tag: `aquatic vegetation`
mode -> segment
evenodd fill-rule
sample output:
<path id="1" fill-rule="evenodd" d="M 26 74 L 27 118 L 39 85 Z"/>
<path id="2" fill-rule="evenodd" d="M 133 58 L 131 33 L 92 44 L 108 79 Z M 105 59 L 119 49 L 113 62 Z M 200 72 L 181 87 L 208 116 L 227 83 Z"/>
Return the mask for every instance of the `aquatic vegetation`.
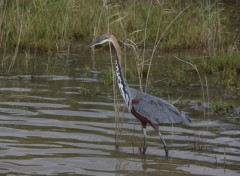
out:
<path id="1" fill-rule="evenodd" d="M 111 85 L 113 82 L 113 76 L 112 69 L 110 68 L 108 68 L 104 70 L 100 78 L 100 81 L 105 85 Z"/>
<path id="2" fill-rule="evenodd" d="M 237 53 L 223 53 L 217 56 L 211 58 L 207 58 L 203 59 L 201 64 L 199 66 L 203 73 L 207 74 L 211 77 L 213 82 L 216 84 L 220 84 L 230 88 L 231 87 L 238 87 L 240 84 L 240 61 L 239 52 L 235 52 Z"/>
<path id="3" fill-rule="evenodd" d="M 88 96 L 94 96 L 101 95 L 102 93 L 99 87 L 100 86 L 93 86 L 89 87 L 89 85 L 85 83 L 81 83 L 79 88 L 79 92 L 81 95 Z"/>
<path id="4" fill-rule="evenodd" d="M 204 60 L 205 66 L 201 67 L 209 73 L 213 73 L 216 69 L 220 71 L 213 80 L 220 80 L 221 84 L 232 86 L 239 86 L 239 63 L 236 51 L 239 51 L 239 38 L 238 26 L 234 25 L 239 20 L 237 12 L 226 6 L 218 1 L 150 1 L 116 1 L 74 0 L 70 1 L 66 0 L 60 0 L 57 2 L 49 0 L 42 1 L 36 0 L 29 1 L 25 0 L 19 1 L 11 1 L 3 0 L 0 9 L 0 48 L 4 52 L 1 62 L 3 72 L 10 72 L 17 62 L 22 66 L 17 68 L 26 72 L 31 71 L 31 65 L 32 61 L 31 52 L 44 52 L 51 56 L 64 51 L 68 53 L 71 49 L 78 48 L 92 40 L 92 38 L 109 30 L 114 32 L 121 40 L 125 54 L 127 49 L 134 53 L 135 57 L 136 72 L 130 73 L 132 69 L 128 70 L 126 75 L 129 80 L 135 81 L 138 79 L 141 90 L 145 84 L 146 90 L 150 79 L 150 74 L 152 62 L 156 50 L 162 49 L 168 50 L 176 48 L 198 48 L 206 50 L 207 57 L 212 58 L 210 61 Z M 170 73 L 175 80 L 181 80 L 181 84 L 187 85 L 191 80 L 186 79 L 184 68 L 178 68 Z M 17 54 L 24 49 L 26 57 L 22 60 L 17 59 Z M 228 50 L 227 55 L 221 57 L 222 47 Z M 233 64 L 227 65 L 225 60 L 233 60 Z M 14 51 L 12 55 L 7 55 L 5 51 Z M 46 69 L 49 70 L 48 64 Z M 107 77 L 111 79 L 109 74 Z"/>
<path id="5" fill-rule="evenodd" d="M 176 66 L 173 68 L 168 69 L 165 73 L 164 75 L 169 79 L 164 80 L 170 85 L 180 85 L 185 86 L 190 84 L 193 78 L 194 77 L 189 76 L 189 74 L 186 70 L 188 69 L 189 71 L 189 67 L 183 64 L 179 64 L 181 65 Z"/>
<path id="6" fill-rule="evenodd" d="M 217 114 L 222 116 L 227 114 L 228 115 L 234 114 L 235 113 L 235 109 L 233 104 L 232 103 L 221 100 L 219 101 L 217 101 L 211 104 L 210 107 L 211 111 Z"/>

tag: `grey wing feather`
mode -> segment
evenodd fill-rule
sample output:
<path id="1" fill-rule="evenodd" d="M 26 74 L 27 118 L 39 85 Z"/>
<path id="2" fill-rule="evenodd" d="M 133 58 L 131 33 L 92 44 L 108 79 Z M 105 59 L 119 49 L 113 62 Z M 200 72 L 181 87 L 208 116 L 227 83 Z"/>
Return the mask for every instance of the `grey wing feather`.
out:
<path id="1" fill-rule="evenodd" d="M 131 90 L 134 91 L 134 96 L 131 98 L 135 99 L 133 98 L 140 100 L 136 103 L 132 104 L 132 105 L 137 112 L 141 115 L 145 117 L 152 122 L 163 123 L 190 123 L 191 121 L 189 117 L 183 112 L 179 111 L 175 106 L 168 102 L 157 97 L 152 96 L 138 91 L 134 89 Z"/>

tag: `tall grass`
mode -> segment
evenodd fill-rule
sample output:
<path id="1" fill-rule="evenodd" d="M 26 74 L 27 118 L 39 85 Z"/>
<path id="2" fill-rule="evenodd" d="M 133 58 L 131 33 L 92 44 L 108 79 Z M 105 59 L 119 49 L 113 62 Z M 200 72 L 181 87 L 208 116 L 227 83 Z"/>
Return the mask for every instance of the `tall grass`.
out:
<path id="1" fill-rule="evenodd" d="M 195 48 L 201 46 L 205 46 L 212 49 L 219 48 L 226 43 L 232 42 L 234 35 L 230 32 L 228 27 L 230 24 L 229 16 L 221 4 L 217 0 L 212 2 L 208 0 L 196 1 L 161 1 L 161 4 L 156 3 L 160 1 L 133 1 L 129 0 L 125 1 L 110 1 L 114 3 L 105 2 L 105 7 L 110 8 L 107 12 L 102 10 L 104 6 L 102 1 L 92 0 L 60 0 L 56 1 L 46 0 L 34 0 L 30 1 L 26 0 L 16 0 L 10 1 L 6 0 L 2 0 L 1 13 L 1 24 L 0 41 L 1 47 L 14 48 L 18 43 L 19 33 L 22 28 L 21 38 L 19 45 L 19 49 L 36 49 L 44 51 L 50 51 L 57 48 L 64 49 L 71 46 L 72 41 L 80 41 L 84 43 L 92 38 L 92 33 L 95 29 L 95 35 L 106 32 L 108 20 L 109 22 L 109 29 L 122 39 L 128 39 L 140 46 L 144 48 L 154 45 L 156 38 L 156 34 L 162 34 L 171 21 L 175 18 L 177 14 L 187 6 L 189 7 L 181 18 L 178 19 L 161 40 L 159 47 L 169 49 L 178 47 L 185 48 Z M 102 18 L 105 17 L 108 12 L 108 18 Z"/>
<path id="2" fill-rule="evenodd" d="M 240 58 L 239 56 L 240 52 L 236 52 L 232 53 L 224 52 L 225 53 L 220 53 L 219 55 L 212 58 L 207 58 L 203 59 L 199 67 L 202 73 L 209 74 L 209 75 L 212 79 L 213 83 L 222 85 L 228 88 L 235 87 L 239 87 L 240 85 Z"/>
<path id="3" fill-rule="evenodd" d="M 10 48 L 15 47 L 18 42 L 18 38 L 20 29 L 22 28 L 22 36 L 19 45 L 19 49 L 36 49 L 44 51 L 47 51 L 58 48 L 61 49 L 66 49 L 69 45 L 71 38 L 80 38 L 84 35 L 87 30 L 93 26 L 89 26 L 87 20 L 92 20 L 90 13 L 83 13 L 80 7 L 82 4 L 89 5 L 89 2 L 60 0 L 61 1 L 49 1 L 51 0 L 39 1 L 35 0 L 31 1 L 21 0 L 22 1 L 15 0 L 17 1 L 3 1 L 2 22 L 1 39 L 1 43 L 7 42 L 6 43 L 5 47 Z M 79 20 L 78 16 L 82 17 Z"/>
<path id="4" fill-rule="evenodd" d="M 184 1 L 175 1 L 133 0 L 120 1 L 118 0 L 107 1 L 93 0 L 60 0 L 56 1 L 48 0 L 31 0 L 14 0 L 10 1 L 6 0 L 1 0 L 0 7 L 0 48 L 4 53 L 8 50 L 16 52 L 10 57 L 3 54 L 2 61 L 2 66 L 6 65 L 4 62 L 10 61 L 5 69 L 8 73 L 14 65 L 18 51 L 21 50 L 30 50 L 46 52 L 50 54 L 63 50 L 71 51 L 69 50 L 75 47 L 75 43 L 79 42 L 85 45 L 94 37 L 98 36 L 110 30 L 121 40 L 124 50 L 131 48 L 134 52 L 136 64 L 136 70 L 138 74 L 140 89 L 143 90 L 143 85 L 148 85 L 148 77 L 146 82 L 144 82 L 144 74 L 150 75 L 152 60 L 156 50 L 161 49 L 188 48 L 205 48 L 208 55 L 217 58 L 219 51 L 223 52 L 225 47 L 230 47 L 240 32 L 236 30 L 231 23 L 233 16 L 232 12 L 218 0 Z M 237 51 L 239 50 L 239 44 L 233 44 Z M 126 64 L 126 52 L 123 52 Z M 147 48 L 154 48 L 151 52 Z"/>

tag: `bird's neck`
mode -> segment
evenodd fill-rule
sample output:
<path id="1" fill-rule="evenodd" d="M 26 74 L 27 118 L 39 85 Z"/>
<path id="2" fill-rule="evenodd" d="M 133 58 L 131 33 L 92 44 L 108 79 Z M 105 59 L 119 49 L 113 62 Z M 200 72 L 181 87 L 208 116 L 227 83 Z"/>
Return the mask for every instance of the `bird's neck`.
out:
<path id="1" fill-rule="evenodd" d="M 123 76 L 124 71 L 122 66 L 121 49 L 116 37 L 112 35 L 111 37 L 111 41 L 116 51 L 116 56 L 115 67 L 117 79 L 119 90 L 120 88 L 121 95 L 122 95 L 124 99 L 126 104 L 129 106 L 130 98 L 129 93 L 130 95 L 129 89 L 125 80 Z"/>
<path id="2" fill-rule="evenodd" d="M 116 56 L 115 67 L 117 79 L 119 89 L 120 89 L 121 94 L 124 99 L 126 104 L 129 106 L 130 99 L 129 94 L 129 92 L 130 94 L 129 89 L 125 81 L 121 71 L 121 65 L 120 67 L 118 56 Z"/>
<path id="3" fill-rule="evenodd" d="M 116 59 L 118 59 L 118 64 L 120 68 L 121 73 L 124 73 L 124 69 L 122 65 L 122 64 L 121 49 L 117 39 L 116 37 L 112 35 L 111 37 L 111 41 L 115 49 L 117 57 Z"/>

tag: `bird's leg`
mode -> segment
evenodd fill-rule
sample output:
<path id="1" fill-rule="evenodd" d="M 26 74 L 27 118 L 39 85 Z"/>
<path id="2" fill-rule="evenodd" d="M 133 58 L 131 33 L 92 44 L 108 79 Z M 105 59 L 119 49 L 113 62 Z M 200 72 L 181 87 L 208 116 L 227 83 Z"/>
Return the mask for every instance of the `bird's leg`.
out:
<path id="1" fill-rule="evenodd" d="M 146 126 L 144 127 L 142 127 L 143 133 L 143 146 L 139 148 L 139 149 L 142 154 L 146 154 L 145 153 L 147 149 L 146 136 Z"/>
<path id="2" fill-rule="evenodd" d="M 159 127 L 158 128 L 156 131 L 157 131 L 160 138 L 163 144 L 163 147 L 165 151 L 166 157 L 168 157 L 168 147 L 166 143 L 161 134 Z"/>

